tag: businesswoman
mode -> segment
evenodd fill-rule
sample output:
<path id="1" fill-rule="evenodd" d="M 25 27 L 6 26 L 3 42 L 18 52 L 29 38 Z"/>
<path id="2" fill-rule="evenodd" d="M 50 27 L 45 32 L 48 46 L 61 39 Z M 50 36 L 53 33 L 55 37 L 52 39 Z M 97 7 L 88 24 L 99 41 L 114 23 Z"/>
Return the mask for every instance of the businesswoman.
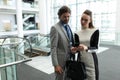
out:
<path id="1" fill-rule="evenodd" d="M 98 64 L 98 60 L 96 52 L 97 48 L 98 50 L 99 36 L 99 30 L 94 27 L 93 25 L 92 16 L 92 12 L 89 10 L 85 10 L 82 15 L 80 19 L 81 25 L 81 30 L 80 30 L 76 32 L 78 35 L 79 36 L 80 44 L 78 48 L 78 49 L 81 53 L 81 61 L 85 63 L 86 68 L 87 72 L 87 79 L 85 80 L 99 80 L 99 71 Z"/>

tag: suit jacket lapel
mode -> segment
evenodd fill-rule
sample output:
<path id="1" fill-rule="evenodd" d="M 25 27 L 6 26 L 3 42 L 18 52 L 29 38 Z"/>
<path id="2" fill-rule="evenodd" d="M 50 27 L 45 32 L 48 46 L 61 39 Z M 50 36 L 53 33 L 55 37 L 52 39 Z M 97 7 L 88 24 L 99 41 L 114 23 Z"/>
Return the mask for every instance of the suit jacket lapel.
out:
<path id="1" fill-rule="evenodd" d="M 65 35 L 67 39 L 68 41 L 69 39 L 67 35 L 66 31 L 62 25 L 63 24 L 58 23 L 60 24 L 60 28 Z"/>

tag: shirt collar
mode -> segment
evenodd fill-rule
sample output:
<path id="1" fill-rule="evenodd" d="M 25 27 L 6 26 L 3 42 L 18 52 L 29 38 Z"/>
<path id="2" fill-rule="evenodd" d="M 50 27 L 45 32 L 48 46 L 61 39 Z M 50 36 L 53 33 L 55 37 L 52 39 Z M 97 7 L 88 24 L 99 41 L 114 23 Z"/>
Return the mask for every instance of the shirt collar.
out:
<path id="1" fill-rule="evenodd" d="M 61 21 L 59 22 L 61 23 L 63 27 L 69 24 L 66 24 Z"/>

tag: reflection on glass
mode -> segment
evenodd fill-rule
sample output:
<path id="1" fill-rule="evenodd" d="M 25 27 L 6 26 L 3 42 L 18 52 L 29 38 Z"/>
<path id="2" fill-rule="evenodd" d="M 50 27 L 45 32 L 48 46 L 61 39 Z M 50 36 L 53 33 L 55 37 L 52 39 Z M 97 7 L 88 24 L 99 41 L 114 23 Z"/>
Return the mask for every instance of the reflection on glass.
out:
<path id="1" fill-rule="evenodd" d="M 43 35 L 45 34 L 34 34 L 32 35 L 27 35 L 25 36 L 30 42 L 32 46 L 32 57 L 37 56 L 48 56 L 50 53 L 50 41 L 49 34 Z M 29 51 L 29 48 L 25 50 L 26 55 L 28 53 L 29 53 L 28 49 Z"/>
<path id="2" fill-rule="evenodd" d="M 39 28 L 36 26 L 35 15 L 36 14 L 31 14 L 27 13 L 29 14 L 25 13 L 23 15 L 23 30 L 37 30 Z"/>
<path id="3" fill-rule="evenodd" d="M 70 25 L 73 31 L 75 31 L 79 29 L 80 29 L 81 25 L 80 24 L 80 17 L 84 10 L 89 9 L 93 12 L 93 18 L 95 27 L 99 28 L 101 33 L 100 34 L 101 38 L 100 36 L 100 40 L 101 42 L 107 44 L 105 43 L 109 43 L 110 45 L 110 43 L 115 44 L 116 41 L 117 43 L 115 36 L 117 36 L 117 34 L 115 33 L 116 13 L 116 1 L 118 0 L 70 0 L 72 1 L 60 0 L 61 1 L 57 0 L 52 0 L 52 3 L 53 1 L 51 8 L 52 6 L 52 9 L 53 13 L 51 14 L 52 20 L 52 24 L 56 23 L 57 20 L 58 22 L 58 18 L 56 14 L 58 11 L 58 9 L 62 6 L 57 3 L 60 2 L 61 2 L 69 6 L 72 12 L 70 20 Z M 111 40 L 110 38 L 107 38 L 111 36 Z M 105 33 L 106 35 L 104 35 Z M 109 36 L 107 37 L 105 36 Z"/>
<path id="4" fill-rule="evenodd" d="M 23 7 L 30 8 L 37 8 L 38 6 L 38 1 L 34 0 L 23 0 Z"/>

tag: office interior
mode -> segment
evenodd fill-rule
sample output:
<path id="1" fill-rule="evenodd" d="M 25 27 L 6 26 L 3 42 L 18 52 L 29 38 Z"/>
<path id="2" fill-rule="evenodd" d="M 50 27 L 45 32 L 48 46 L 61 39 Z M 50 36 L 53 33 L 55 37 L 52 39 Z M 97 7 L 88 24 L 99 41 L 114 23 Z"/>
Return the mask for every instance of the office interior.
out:
<path id="1" fill-rule="evenodd" d="M 120 78 L 119 76 L 120 72 L 119 64 L 120 58 L 119 60 L 120 38 L 120 13 L 119 15 L 120 9 L 120 0 L 0 0 L 0 80 L 54 80 L 54 72 L 51 60 L 50 45 L 50 39 L 49 34 L 51 26 L 58 22 L 59 21 L 57 13 L 58 10 L 61 6 L 66 5 L 70 7 L 71 11 L 71 15 L 69 23 L 73 32 L 80 29 L 81 28 L 80 21 L 80 17 L 83 11 L 87 9 L 90 9 L 93 13 L 93 23 L 100 31 L 100 36 L 98 54 L 100 73 L 100 80 L 119 80 Z"/>

